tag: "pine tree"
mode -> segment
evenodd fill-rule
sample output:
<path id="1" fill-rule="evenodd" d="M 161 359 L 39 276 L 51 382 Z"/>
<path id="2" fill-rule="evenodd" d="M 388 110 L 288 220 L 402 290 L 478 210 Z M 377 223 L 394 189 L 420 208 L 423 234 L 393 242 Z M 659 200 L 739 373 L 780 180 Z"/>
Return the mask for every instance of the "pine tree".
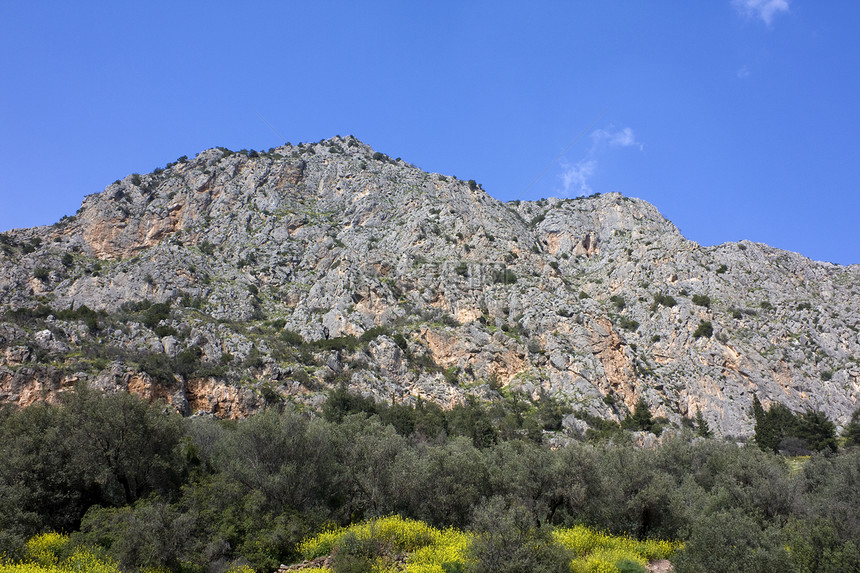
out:
<path id="1" fill-rule="evenodd" d="M 860 407 L 853 414 L 850 422 L 845 427 L 842 434 L 846 441 L 846 446 L 860 446 Z"/>
<path id="2" fill-rule="evenodd" d="M 753 399 L 752 412 L 754 419 L 754 438 L 757 445 L 763 450 L 770 450 L 775 451 L 777 445 L 772 443 L 772 429 L 769 424 L 769 420 L 763 407 L 756 394 L 754 394 Z"/>
<path id="3" fill-rule="evenodd" d="M 755 421 L 755 425 L 758 426 L 764 421 L 765 413 L 762 405 L 757 396 L 754 394 L 753 398 L 752 413 Z"/>
<path id="4" fill-rule="evenodd" d="M 827 450 L 835 452 L 837 448 L 836 435 L 836 428 L 834 423 L 828 419 L 824 413 L 813 410 L 808 410 L 801 415 L 798 421 L 795 434 L 800 438 L 804 440 L 810 449 L 821 452 Z"/>
<path id="5" fill-rule="evenodd" d="M 792 436 L 799 437 L 797 432 L 799 421 L 797 416 L 786 406 L 780 403 L 774 403 L 765 414 L 764 419 L 764 424 L 760 432 L 757 428 L 756 435 L 756 442 L 764 449 L 775 452 L 779 451 L 781 442 L 787 437 Z"/>
<path id="6" fill-rule="evenodd" d="M 647 403 L 644 398 L 640 397 L 635 406 L 633 414 L 627 416 L 622 425 L 626 429 L 646 431 L 653 431 L 655 424 Z"/>
<path id="7" fill-rule="evenodd" d="M 707 438 L 713 436 L 713 432 L 710 430 L 709 426 L 700 409 L 697 406 L 696 410 L 695 421 L 696 433 L 698 436 Z"/>

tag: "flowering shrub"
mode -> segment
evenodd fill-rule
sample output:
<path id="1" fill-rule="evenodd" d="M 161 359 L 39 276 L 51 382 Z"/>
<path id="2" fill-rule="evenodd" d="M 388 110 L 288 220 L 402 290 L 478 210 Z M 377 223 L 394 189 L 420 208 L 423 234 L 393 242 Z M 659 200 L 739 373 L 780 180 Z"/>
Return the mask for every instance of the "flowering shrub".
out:
<path id="1" fill-rule="evenodd" d="M 472 538 L 467 534 L 452 527 L 441 532 L 434 542 L 413 552 L 409 557 L 404 572 L 409 573 L 449 573 L 463 568 L 468 562 L 468 554 Z"/>
<path id="2" fill-rule="evenodd" d="M 306 560 L 340 552 L 351 552 L 375 559 L 374 571 L 383 572 L 393 570 L 393 564 L 389 564 L 385 558 L 397 554 L 410 553 L 404 570 L 408 573 L 445 573 L 462 568 L 467 561 L 466 554 L 471 540 L 467 534 L 453 528 L 441 531 L 419 521 L 393 516 L 360 523 L 349 527 L 330 529 L 302 542 L 297 549 Z M 328 571 L 324 568 L 306 570 L 310 573 Z"/>
<path id="3" fill-rule="evenodd" d="M 680 543 L 661 540 L 638 541 L 627 537 L 614 536 L 592 530 L 584 526 L 573 526 L 575 527 L 557 529 L 554 533 L 555 540 L 574 552 L 577 556 L 570 565 L 573 573 L 615 573 L 619 571 L 618 562 L 638 563 L 644 570 L 644 566 L 648 561 L 667 558 L 682 547 Z"/>
<path id="4" fill-rule="evenodd" d="M 349 536 L 361 542 L 373 541 L 385 545 L 389 550 L 397 552 L 410 552 L 434 542 L 442 535 L 440 531 L 420 521 L 405 519 L 398 516 L 392 516 L 368 521 L 348 527 L 330 529 L 300 543 L 298 549 L 305 559 L 311 559 L 330 554 Z"/>
<path id="5" fill-rule="evenodd" d="M 327 530 L 301 543 L 298 549 L 305 559 L 311 559 L 344 551 L 359 554 L 373 562 L 373 571 L 379 573 L 402 571 L 406 573 L 447 573 L 467 570 L 471 564 L 469 555 L 474 535 L 452 528 L 440 531 L 421 522 L 395 516 L 368 521 L 348 527 Z M 682 546 L 678 543 L 659 540 L 638 541 L 630 538 L 599 533 L 582 525 L 569 528 L 559 528 L 552 533 L 555 541 L 577 555 L 570 564 L 572 573 L 625 573 L 644 570 L 648 561 L 668 558 Z M 405 565 L 398 569 L 387 557 L 409 552 Z M 310 573 L 330 572 L 326 567 L 306 570 Z"/>
<path id="6" fill-rule="evenodd" d="M 228 568 L 226 573 L 255 573 L 253 568 L 247 565 L 233 565 Z"/>
<path id="7" fill-rule="evenodd" d="M 59 554 L 65 550 L 69 542 L 69 536 L 52 532 L 35 536 L 26 542 L 25 547 L 27 560 L 36 564 L 47 567 L 58 564 Z"/>
<path id="8" fill-rule="evenodd" d="M 88 548 L 82 547 L 77 547 L 66 557 L 65 555 L 70 549 L 68 536 L 56 533 L 47 533 L 33 537 L 25 543 L 25 558 L 22 562 L 0 563 L 0 573 L 120 573 L 117 564 L 111 560 L 103 558 Z"/>

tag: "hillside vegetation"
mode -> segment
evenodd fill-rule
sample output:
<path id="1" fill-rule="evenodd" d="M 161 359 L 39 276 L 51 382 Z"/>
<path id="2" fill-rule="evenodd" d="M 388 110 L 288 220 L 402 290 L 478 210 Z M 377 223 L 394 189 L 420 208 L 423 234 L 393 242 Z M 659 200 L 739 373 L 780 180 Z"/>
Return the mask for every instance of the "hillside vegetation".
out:
<path id="1" fill-rule="evenodd" d="M 609 440 L 576 441 L 554 448 L 522 431 L 502 432 L 483 403 L 468 403 L 454 415 L 429 405 L 393 416 L 401 422 L 384 421 L 381 414 L 354 413 L 361 398 L 342 393 L 339 403 L 353 406 L 327 409 L 324 418 L 285 404 L 233 422 L 207 417 L 185 418 L 127 393 L 107 394 L 81 387 L 63 395 L 60 405 L 37 404 L 21 410 L 4 409 L 0 418 L 0 542 L 10 571 L 26 571 L 18 560 L 33 560 L 33 537 L 53 531 L 70 537 L 55 565 L 61 571 L 75 555 L 85 555 L 123 571 L 165 569 L 188 572 L 221 571 L 243 567 L 269 573 L 282 564 L 330 552 L 358 565 L 410 551 L 415 557 L 447 547 L 432 540 L 468 539 L 468 550 L 444 571 L 517 571 L 514 564 L 529 563 L 532 571 L 553 571 L 596 556 L 575 541 L 585 536 L 600 546 L 598 532 L 629 537 L 638 557 L 617 552 L 606 567 L 583 571 L 638 571 L 651 543 L 669 539 L 676 571 L 848 571 L 860 568 L 860 487 L 860 450 L 855 445 L 813 454 L 796 464 L 755 444 L 744 445 L 682 433 L 649 450 L 630 444 L 630 434 L 620 429 Z M 386 536 L 385 516 L 401 516 L 406 531 L 425 531 L 429 546 L 390 547 Z M 363 571 L 335 562 L 335 571 Z M 514 417 L 516 405 L 503 406 Z"/>

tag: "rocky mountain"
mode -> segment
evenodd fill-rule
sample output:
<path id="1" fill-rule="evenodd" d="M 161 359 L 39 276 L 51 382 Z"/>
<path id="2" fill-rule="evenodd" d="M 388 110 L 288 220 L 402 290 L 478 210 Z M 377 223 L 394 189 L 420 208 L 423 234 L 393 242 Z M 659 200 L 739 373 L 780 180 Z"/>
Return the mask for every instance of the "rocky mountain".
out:
<path id="1" fill-rule="evenodd" d="M 643 397 L 654 414 L 679 424 L 701 410 L 712 429 L 723 435 L 750 435 L 753 394 L 766 406 L 779 401 L 795 411 L 818 409 L 842 426 L 860 401 L 860 265 L 841 267 L 748 241 L 705 247 L 688 240 L 649 203 L 612 193 L 584 198 L 501 203 L 474 182 L 427 172 L 378 152 L 349 136 L 311 144 L 287 145 L 264 152 L 210 149 L 145 175 L 133 174 L 86 198 L 79 212 L 51 226 L 0 233 L 0 397 L 19 406 L 47 399 L 80 380 L 104 389 L 121 388 L 164 400 L 182 412 L 238 417 L 282 399 L 319 406 L 327 389 L 341 384 L 378 399 L 412 402 L 420 398 L 451 406 L 471 395 L 491 399 L 501 388 L 560 398 L 579 412 L 617 421 Z"/>

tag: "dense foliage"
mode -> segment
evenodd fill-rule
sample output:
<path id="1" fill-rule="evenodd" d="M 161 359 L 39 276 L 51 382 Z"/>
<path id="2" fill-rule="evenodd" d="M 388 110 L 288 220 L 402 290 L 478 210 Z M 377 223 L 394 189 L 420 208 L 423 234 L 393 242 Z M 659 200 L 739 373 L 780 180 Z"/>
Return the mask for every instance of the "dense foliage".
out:
<path id="1" fill-rule="evenodd" d="M 777 403 L 766 411 L 754 395 L 753 412 L 755 423 L 755 441 L 762 449 L 794 455 L 808 454 L 812 451 L 833 451 L 837 450 L 836 425 L 821 412 L 809 410 L 798 416 L 785 406 Z M 853 443 L 852 432 L 853 425 L 848 425 L 846 433 L 849 443 Z"/>
<path id="2" fill-rule="evenodd" d="M 300 542 L 325 529 L 396 514 L 442 530 L 453 526 L 474 536 L 467 570 L 490 571 L 501 561 L 530 563 L 531 570 L 553 570 L 559 559 L 582 557 L 581 552 L 568 555 L 551 542 L 553 531 L 574 531 L 579 525 L 640 540 L 672 539 L 685 544 L 673 558 L 677 571 L 843 571 L 860 569 L 860 487 L 860 448 L 816 451 L 799 464 L 764 449 L 681 434 L 650 450 L 628 445 L 619 427 L 603 442 L 575 442 L 554 449 L 540 442 L 544 428 L 555 426 L 560 414 L 550 399 L 541 406 L 511 397 L 500 407 L 473 402 L 445 412 L 426 403 L 414 407 L 377 405 L 340 389 L 333 393 L 322 418 L 285 405 L 237 422 L 204 417 L 182 418 L 127 394 L 103 394 L 81 387 L 56 404 L 0 412 L 0 550 L 9 559 L 27 558 L 27 539 L 53 531 L 69 535 L 66 557 L 82 547 L 124 571 L 164 568 L 176 571 L 220 571 L 245 565 L 262 572 L 301 558 Z M 653 423 L 642 411 L 627 424 L 634 428 Z"/>

